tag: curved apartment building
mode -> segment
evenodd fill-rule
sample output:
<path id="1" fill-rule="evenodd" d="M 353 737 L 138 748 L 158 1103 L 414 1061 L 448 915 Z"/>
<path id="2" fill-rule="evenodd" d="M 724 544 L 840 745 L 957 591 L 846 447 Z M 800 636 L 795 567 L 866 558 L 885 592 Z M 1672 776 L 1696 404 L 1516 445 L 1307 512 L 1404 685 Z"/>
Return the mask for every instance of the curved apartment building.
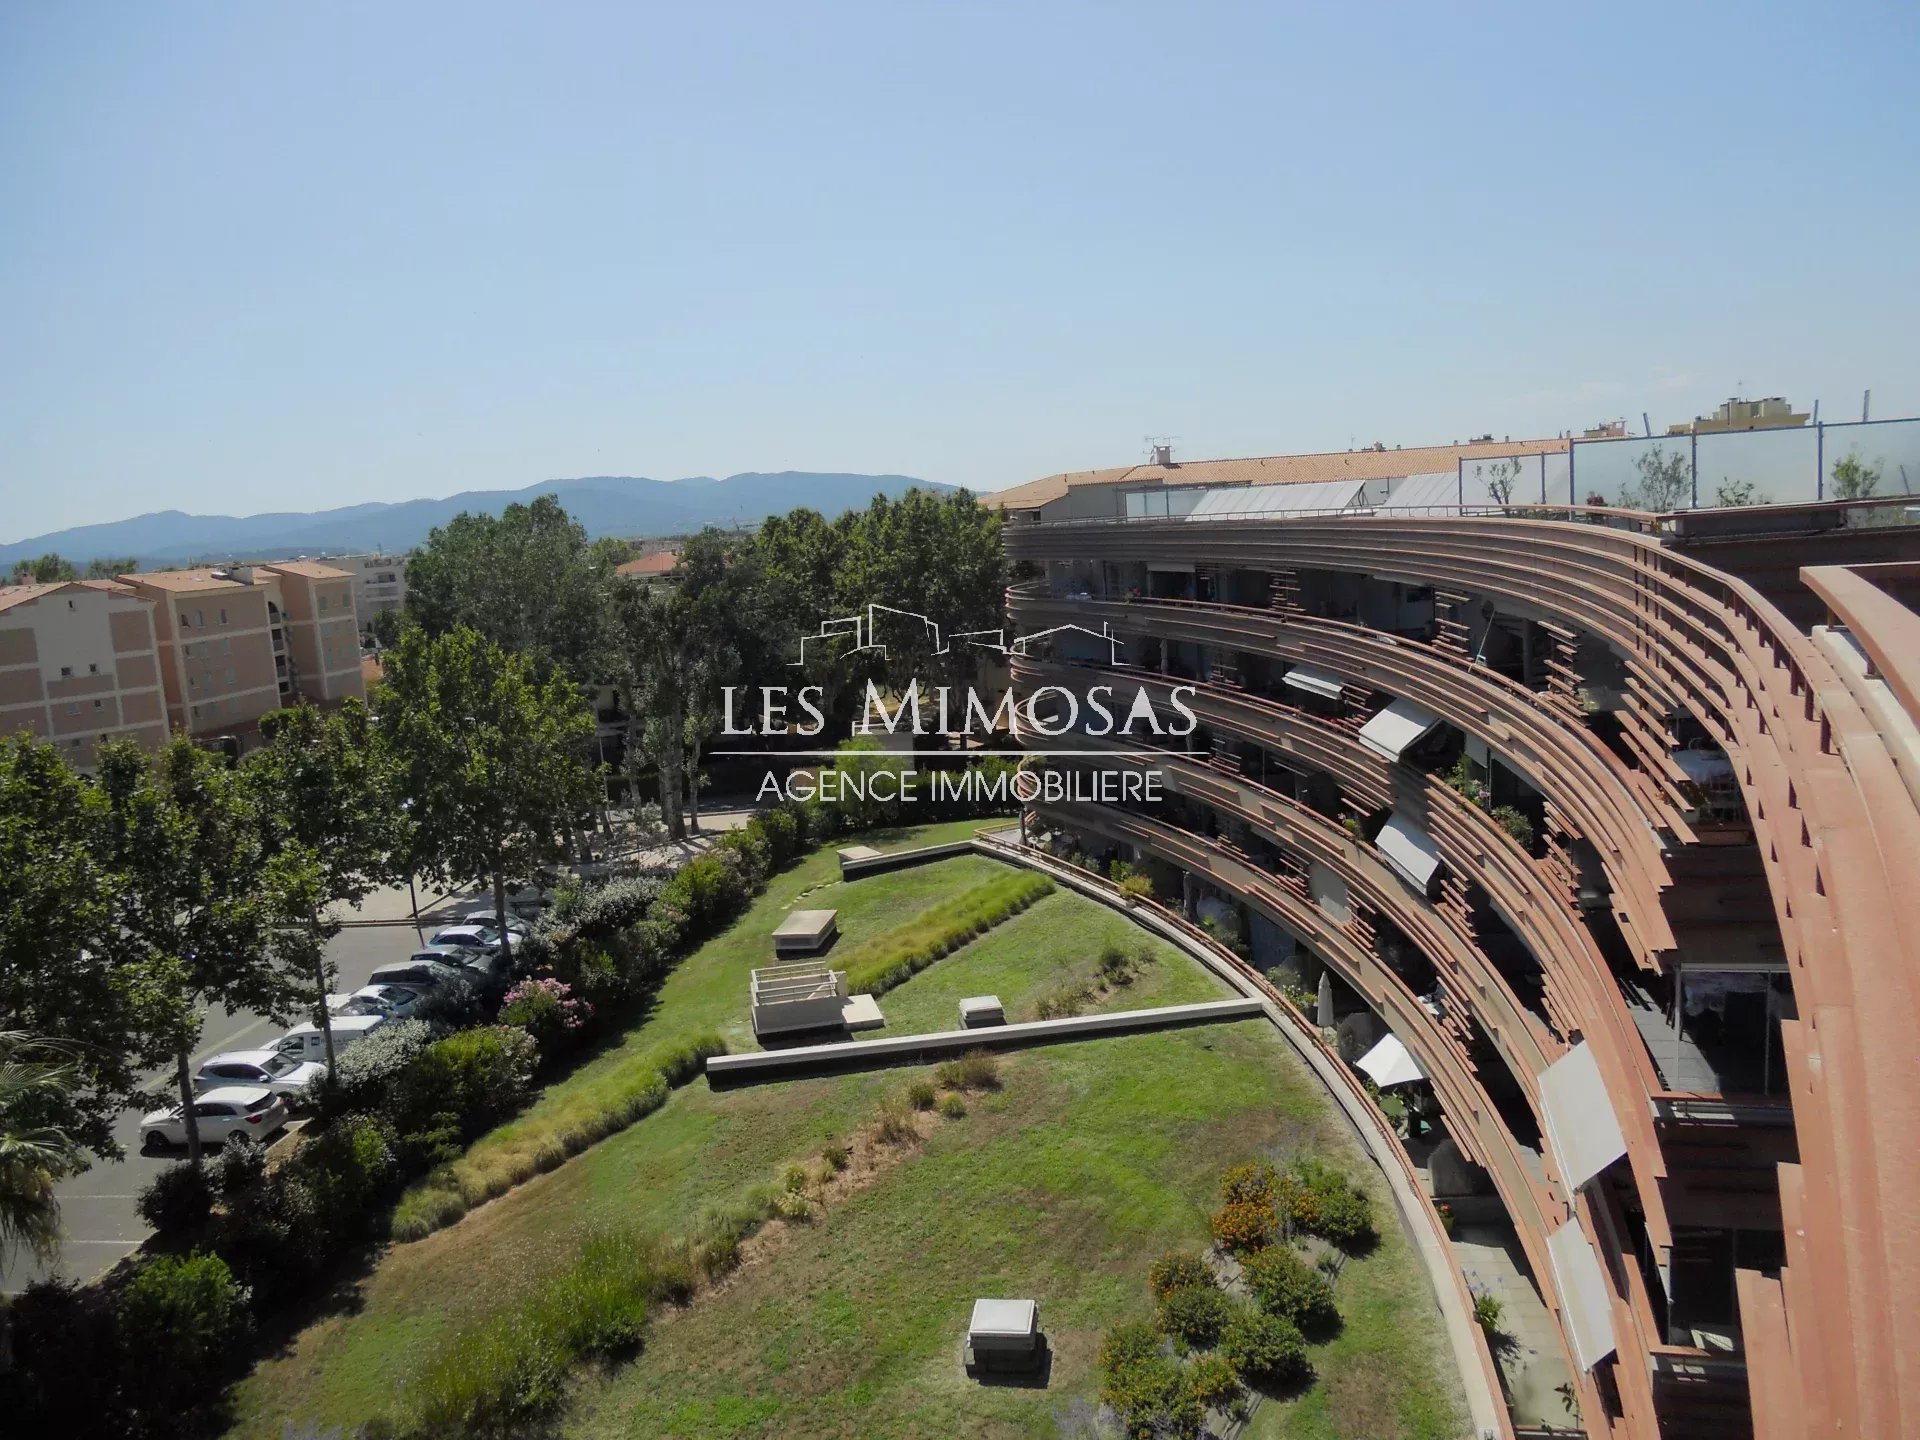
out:
<path id="1" fill-rule="evenodd" d="M 1026 577 L 1009 594 L 1014 634 L 1052 636 L 1014 649 L 1014 687 L 1042 713 L 1080 727 L 1057 766 L 1144 766 L 1161 774 L 1160 803 L 1030 806 L 1028 827 L 1095 861 L 1130 861 L 1336 1035 L 1349 1060 L 1391 1034 L 1430 1082 L 1433 1129 L 1408 1149 L 1451 1214 L 1482 1217 L 1508 1234 L 1557 1354 L 1561 1413 L 1516 1415 L 1516 1430 L 1630 1437 L 1920 1435 L 1920 805 L 1919 514 L 1904 504 L 1844 503 L 1647 515 L 1615 509 L 1471 507 L 1451 485 L 1458 462 L 1545 454 L 1548 443 L 1138 467 L 1042 480 L 999 495 L 1007 553 Z M 1199 721 L 1187 735 L 1096 736 L 1086 691 L 1118 680 L 1181 699 Z"/>

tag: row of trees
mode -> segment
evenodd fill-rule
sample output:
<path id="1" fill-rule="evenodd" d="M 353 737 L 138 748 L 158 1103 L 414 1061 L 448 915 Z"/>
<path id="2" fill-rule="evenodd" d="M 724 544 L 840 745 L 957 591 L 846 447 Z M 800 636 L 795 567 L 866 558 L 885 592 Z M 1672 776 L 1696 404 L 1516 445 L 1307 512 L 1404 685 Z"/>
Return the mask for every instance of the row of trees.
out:
<path id="1" fill-rule="evenodd" d="M 138 563 L 136 557 L 96 558 L 81 569 L 57 553 L 49 552 L 38 557 L 17 561 L 9 575 L 9 584 L 50 583 L 83 579 L 103 579 L 135 571 Z"/>
<path id="2" fill-rule="evenodd" d="M 214 1006 L 286 1019 L 310 1006 L 324 1027 L 337 907 L 361 900 L 374 886 L 422 873 L 455 884 L 489 883 L 503 921 L 507 879 L 531 877 L 564 854 L 567 835 L 600 793 L 588 753 L 593 721 L 577 688 L 462 628 L 436 638 L 412 630 L 392 657 L 373 713 L 354 701 L 334 712 L 288 709 L 263 720 L 264 745 L 236 765 L 180 736 L 152 755 L 128 743 L 103 746 L 96 778 L 75 774 L 54 748 L 23 736 L 0 742 L 0 865 L 12 880 L 0 893 L 0 1008 L 22 1061 L 55 1067 L 61 1082 L 0 1088 L 0 1168 L 9 1136 L 34 1136 L 34 1161 L 13 1178 L 12 1193 L 39 1192 L 92 1157 L 117 1156 L 112 1123 L 126 1107 L 149 1099 L 159 1071 L 186 1104 L 204 1014 Z M 188 1106 L 189 1159 L 201 1150 Z"/>
<path id="3" fill-rule="evenodd" d="M 434 533 L 409 562 L 407 619 L 432 636 L 465 628 L 531 660 L 535 676 L 617 687 L 628 712 L 627 768 L 656 771 L 666 829 L 677 839 L 696 825 L 703 753 L 721 723 L 725 687 L 814 683 L 823 685 L 833 733 L 842 734 L 868 679 L 900 684 L 915 675 L 956 685 L 970 679 L 979 652 L 962 645 L 938 645 L 916 622 L 904 621 L 884 646 L 842 664 L 814 663 L 806 674 L 795 669 L 799 638 L 828 618 L 863 613 L 869 603 L 931 617 L 945 634 L 996 629 L 1002 622 L 1004 575 L 998 517 L 963 491 L 944 495 L 916 489 L 897 501 L 882 497 L 831 522 L 808 508 L 771 518 L 755 533 L 704 531 L 685 542 L 675 584 L 622 582 L 616 572 L 627 551 L 618 541 L 592 541 L 552 496 L 509 508 L 500 516 L 464 514 Z"/>

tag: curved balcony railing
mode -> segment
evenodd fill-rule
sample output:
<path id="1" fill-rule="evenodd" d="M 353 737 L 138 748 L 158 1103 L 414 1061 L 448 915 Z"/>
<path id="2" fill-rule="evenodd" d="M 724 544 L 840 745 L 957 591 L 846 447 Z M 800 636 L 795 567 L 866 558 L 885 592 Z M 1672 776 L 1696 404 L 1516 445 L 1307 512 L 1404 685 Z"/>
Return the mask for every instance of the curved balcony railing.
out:
<path id="1" fill-rule="evenodd" d="M 1639 535 L 1576 524 L 1517 520 L 1326 518 L 1212 527 L 1165 521 L 1100 527 L 1009 526 L 1004 537 L 1012 558 L 1189 561 L 1251 569 L 1310 568 L 1393 575 L 1546 610 L 1603 639 L 1627 661 L 1631 681 L 1652 701 L 1684 705 L 1732 758 L 1767 877 L 1801 1019 L 1782 1023 L 1802 1162 L 1780 1167 L 1788 1265 L 1780 1282 L 1742 1271 L 1739 1296 L 1748 1352 L 1770 1389 L 1755 1412 L 1761 1435 L 1797 1434 L 1814 1414 L 1841 1433 L 1873 1436 L 1920 1432 L 1920 1365 L 1907 1338 L 1920 1333 L 1920 1254 L 1905 1240 L 1920 1211 L 1920 1054 L 1911 1037 L 1920 1008 L 1920 888 L 1911 881 L 1912 858 L 1920 852 L 1920 816 L 1882 735 L 1823 654 L 1753 587 Z M 1647 877 L 1626 908 L 1646 921 L 1657 911 L 1645 889 L 1658 868 L 1619 826 L 1595 825 L 1616 887 L 1642 869 Z M 1454 716 L 1383 677 L 1378 687 Z M 1306 645 L 1282 623 L 1277 654 Z"/>

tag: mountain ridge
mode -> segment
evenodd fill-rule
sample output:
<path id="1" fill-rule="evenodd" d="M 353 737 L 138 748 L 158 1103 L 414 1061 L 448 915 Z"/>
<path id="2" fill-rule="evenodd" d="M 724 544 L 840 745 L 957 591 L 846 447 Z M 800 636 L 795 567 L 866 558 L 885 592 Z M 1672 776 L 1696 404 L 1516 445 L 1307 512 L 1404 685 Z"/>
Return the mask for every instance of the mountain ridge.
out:
<path id="1" fill-rule="evenodd" d="M 314 512 L 272 511 L 249 516 L 199 515 L 173 509 L 60 530 L 0 546 L 0 571 L 52 551 L 81 566 L 96 558 L 134 557 L 144 565 L 194 560 L 271 559 L 322 553 L 405 552 L 463 510 L 499 514 L 506 506 L 553 493 L 590 534 L 643 538 L 683 533 L 712 525 L 750 524 L 803 505 L 830 516 L 867 505 L 876 494 L 896 498 L 915 487 L 944 492 L 957 488 L 897 474 L 784 471 L 746 472 L 722 478 L 699 476 L 667 481 L 631 476 L 586 476 L 548 480 L 515 490 L 467 490 L 445 497 L 362 503 Z"/>

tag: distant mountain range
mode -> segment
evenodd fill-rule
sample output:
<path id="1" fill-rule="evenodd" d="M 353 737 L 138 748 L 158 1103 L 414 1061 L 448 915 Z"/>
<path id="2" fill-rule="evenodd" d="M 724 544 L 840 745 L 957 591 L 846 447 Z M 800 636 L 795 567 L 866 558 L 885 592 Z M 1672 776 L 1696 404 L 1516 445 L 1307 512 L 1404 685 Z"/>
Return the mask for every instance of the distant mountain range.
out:
<path id="1" fill-rule="evenodd" d="M 904 476 L 780 471 L 664 481 L 635 477 L 589 477 L 548 481 L 513 491 L 470 491 L 439 499 L 363 504 L 309 513 L 280 512 L 238 517 L 162 511 L 113 522 L 72 528 L 0 546 L 0 572 L 51 551 L 81 566 L 96 558 L 136 557 L 142 566 L 201 560 L 274 559 L 305 555 L 407 551 L 463 510 L 498 514 L 509 505 L 552 493 L 592 536 L 651 537 L 688 533 L 710 525 L 752 524 L 803 505 L 830 517 L 867 505 L 879 493 L 895 498 L 914 488 L 948 490 L 955 488 Z"/>

